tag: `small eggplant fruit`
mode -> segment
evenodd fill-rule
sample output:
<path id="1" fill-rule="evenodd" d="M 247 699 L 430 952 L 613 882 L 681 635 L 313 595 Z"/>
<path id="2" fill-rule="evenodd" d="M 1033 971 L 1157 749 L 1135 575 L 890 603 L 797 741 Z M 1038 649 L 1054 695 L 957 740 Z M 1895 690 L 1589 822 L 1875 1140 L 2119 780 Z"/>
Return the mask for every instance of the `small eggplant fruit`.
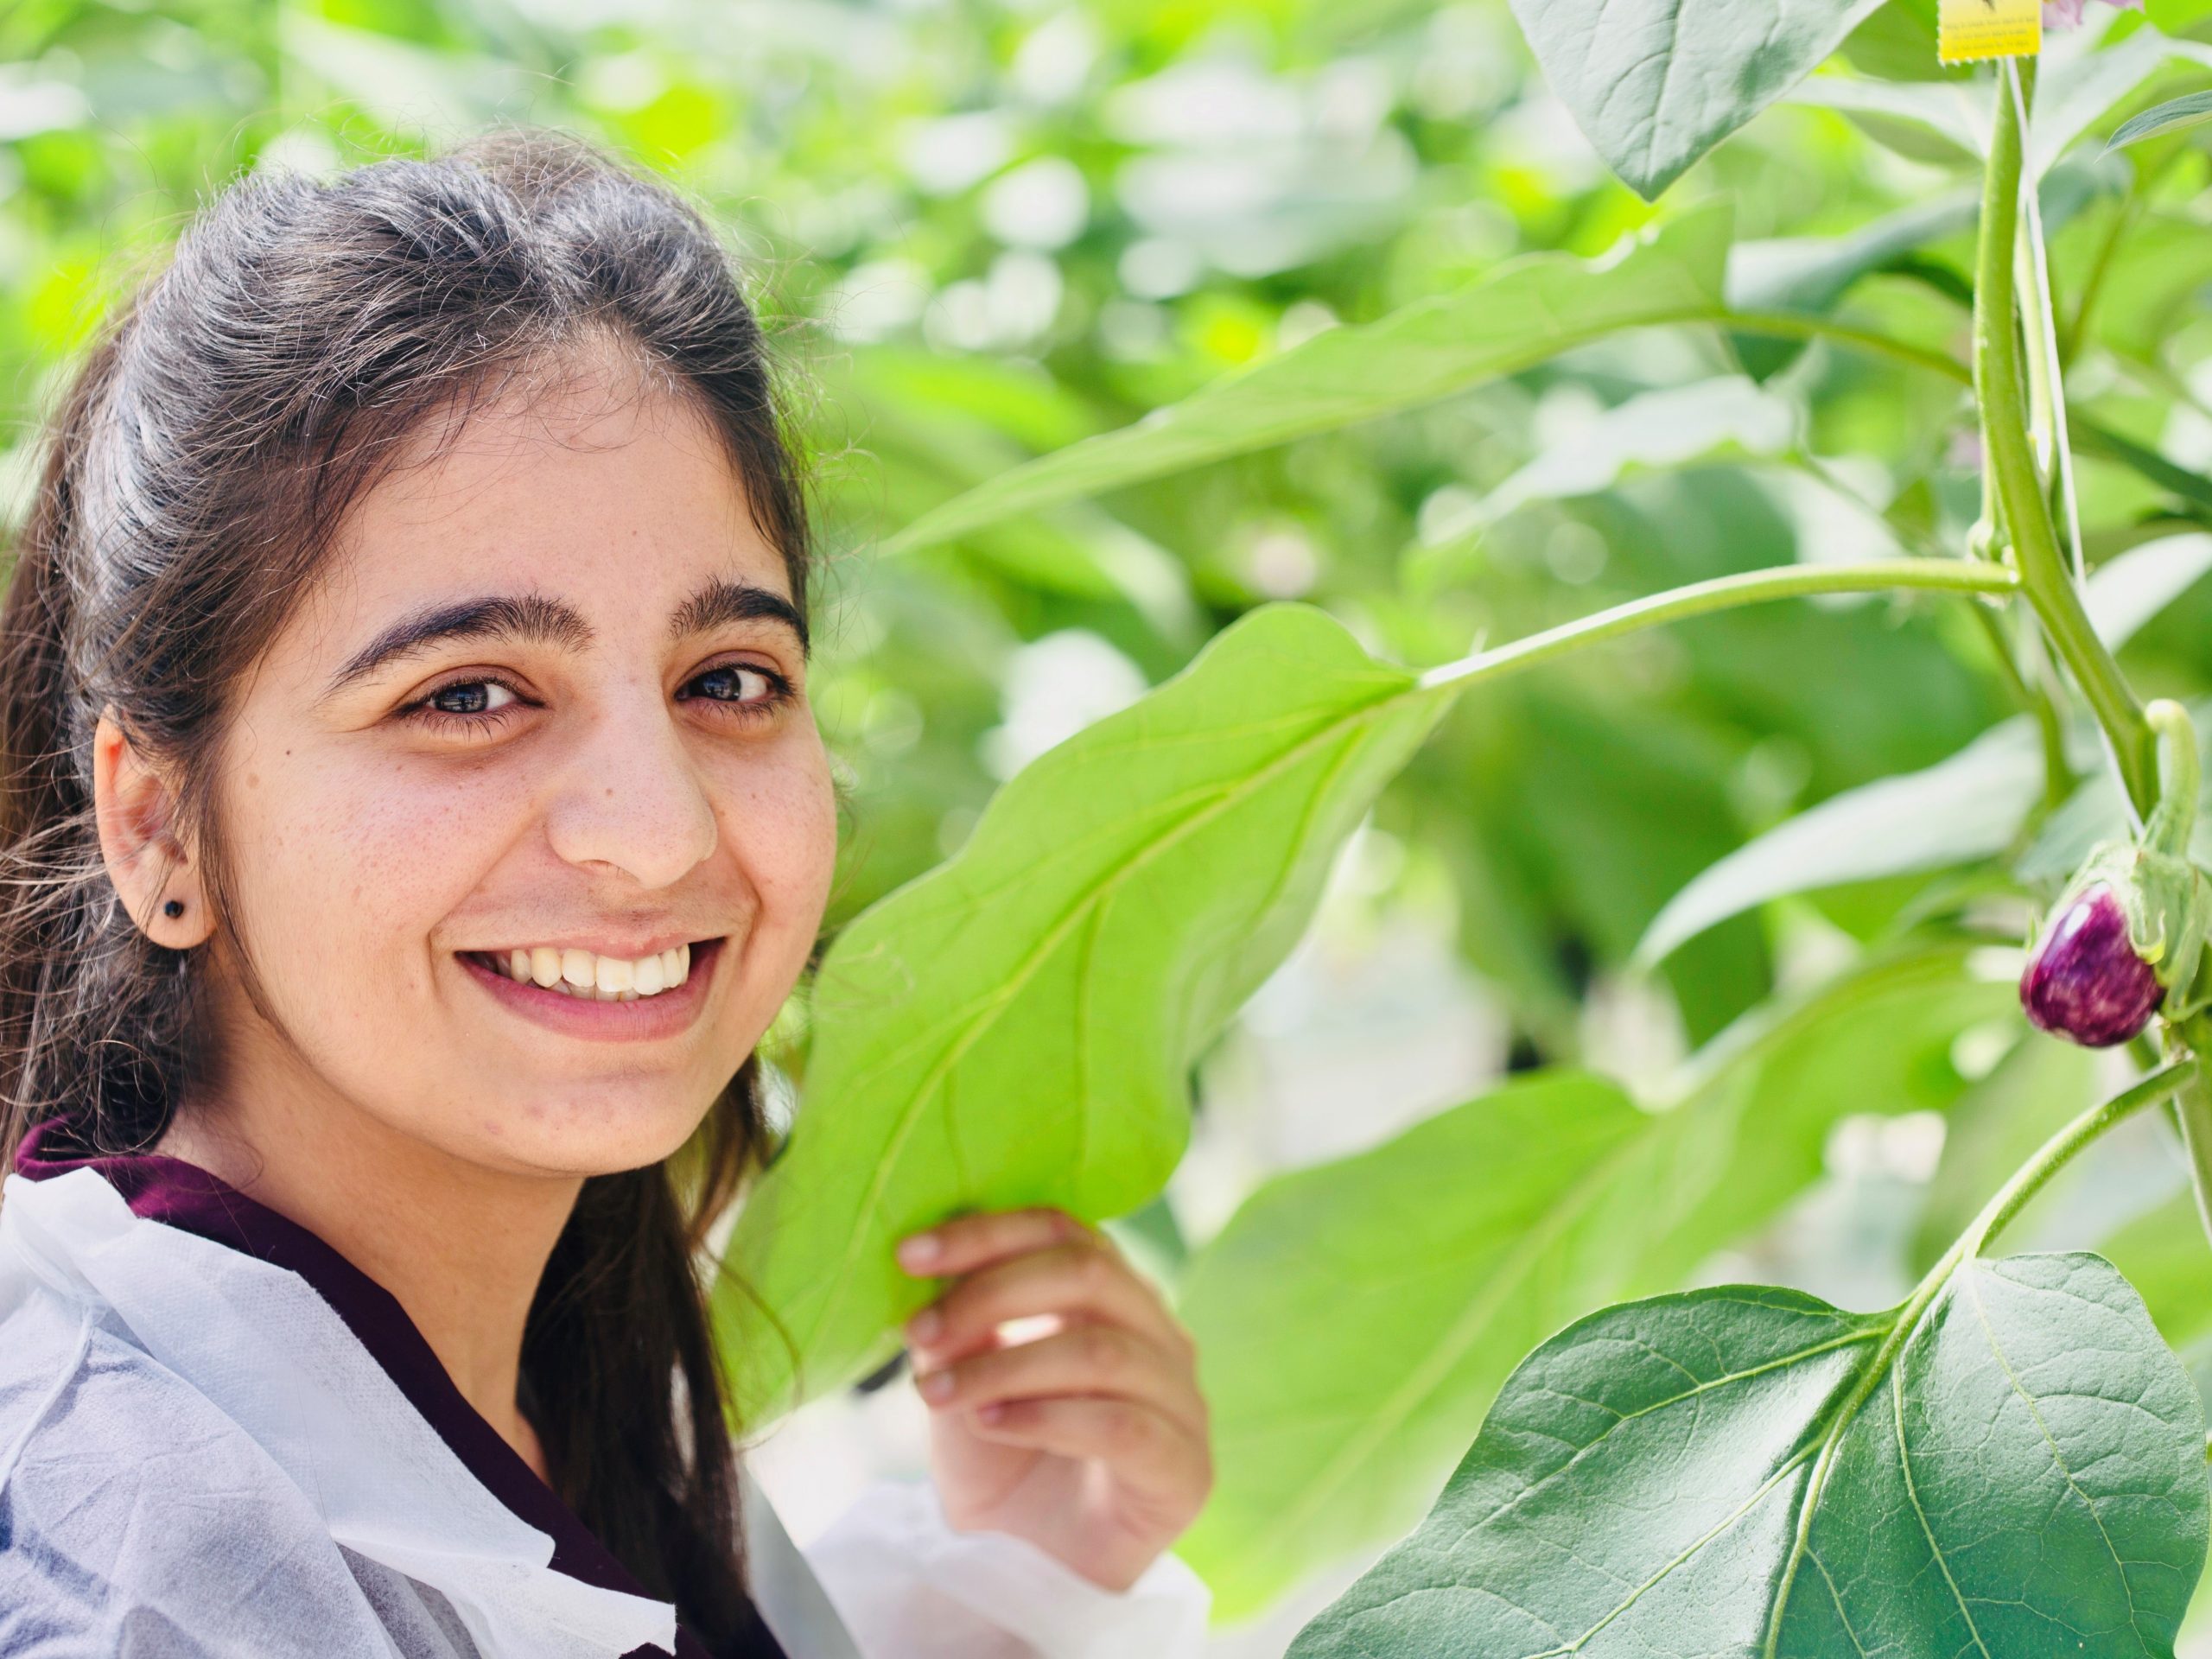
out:
<path id="1" fill-rule="evenodd" d="M 2101 881 L 2078 888 L 2057 912 L 2031 958 L 2019 986 L 2022 1003 L 2031 1020 L 2040 1028 L 2089 1047 L 2108 1047 L 2132 1039 L 2145 1027 L 2165 995 L 2153 964 L 2137 952 L 2120 895 L 2110 884 Z"/>
<path id="2" fill-rule="evenodd" d="M 2031 948 L 2019 988 L 2023 1007 L 2036 1027 L 2088 1046 L 2107 1047 L 2134 1038 L 2158 1012 L 2177 1023 L 2212 1004 L 2212 884 L 2190 855 L 2200 791 L 2200 754 L 2190 716 L 2177 702 L 2161 698 L 2145 706 L 2145 719 L 2157 742 L 2158 796 L 2138 842 L 2112 841 L 2095 846 L 2055 904 Z"/>

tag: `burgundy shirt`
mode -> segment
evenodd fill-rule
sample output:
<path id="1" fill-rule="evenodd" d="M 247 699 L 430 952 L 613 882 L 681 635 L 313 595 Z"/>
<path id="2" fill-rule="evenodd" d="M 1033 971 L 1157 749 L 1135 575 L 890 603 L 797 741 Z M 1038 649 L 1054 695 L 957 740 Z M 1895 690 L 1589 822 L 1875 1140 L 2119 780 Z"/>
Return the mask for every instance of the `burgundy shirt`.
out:
<path id="1" fill-rule="evenodd" d="M 296 1273 L 315 1290 L 475 1478 L 522 1521 L 551 1536 L 553 1570 L 594 1586 L 642 1596 L 647 1593 L 632 1573 L 464 1397 L 396 1299 L 317 1236 L 239 1192 L 200 1166 L 165 1154 L 89 1154 L 71 1144 L 67 1120 L 56 1118 L 33 1128 L 16 1150 L 16 1172 L 32 1180 L 51 1178 L 80 1167 L 93 1167 L 123 1196 L 134 1213 L 227 1246 Z M 676 1659 L 787 1659 L 783 1649 L 753 1609 L 747 1627 L 718 1656 L 679 1620 Z M 666 1659 L 662 1649 L 641 1646 L 626 1659 Z"/>

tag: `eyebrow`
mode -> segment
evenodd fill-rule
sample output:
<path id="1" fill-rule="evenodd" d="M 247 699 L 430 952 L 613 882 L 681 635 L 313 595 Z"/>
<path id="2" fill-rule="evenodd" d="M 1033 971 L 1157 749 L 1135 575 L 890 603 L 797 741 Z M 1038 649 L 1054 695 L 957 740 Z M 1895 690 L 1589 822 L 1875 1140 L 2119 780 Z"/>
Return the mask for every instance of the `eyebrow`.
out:
<path id="1" fill-rule="evenodd" d="M 325 700 L 363 678 L 442 644 L 467 639 L 543 644 L 574 652 L 589 645 L 596 633 L 578 611 L 563 601 L 538 594 L 485 596 L 434 607 L 407 616 L 384 630 L 346 662 L 321 694 Z M 730 622 L 764 620 L 782 623 L 795 636 L 804 656 L 811 653 L 807 621 L 791 602 L 769 589 L 741 581 L 715 579 L 682 602 L 670 618 L 669 639 L 672 644 Z"/>

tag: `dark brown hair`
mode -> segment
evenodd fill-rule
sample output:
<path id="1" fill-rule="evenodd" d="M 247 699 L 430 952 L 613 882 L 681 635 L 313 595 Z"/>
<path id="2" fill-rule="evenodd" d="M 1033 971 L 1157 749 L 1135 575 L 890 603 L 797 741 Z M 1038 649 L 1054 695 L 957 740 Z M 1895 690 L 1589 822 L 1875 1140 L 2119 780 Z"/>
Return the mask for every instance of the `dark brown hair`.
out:
<path id="1" fill-rule="evenodd" d="M 36 501 L 16 543 L 0 635 L 0 1168 L 29 1127 L 60 1114 L 94 1150 L 150 1147 L 213 1050 L 194 1012 L 194 953 L 160 947 L 131 923 L 103 868 L 92 811 L 92 733 L 104 707 L 175 780 L 184 823 L 201 850 L 221 948 L 264 1008 L 223 898 L 228 860 L 208 807 L 231 698 L 316 576 L 342 515 L 428 423 L 551 372 L 586 345 L 615 341 L 655 384 L 695 401 L 724 442 L 760 531 L 782 553 L 803 615 L 811 556 L 804 482 L 766 344 L 734 260 L 703 217 L 672 192 L 571 139 L 527 130 L 497 132 L 437 159 L 378 161 L 328 181 L 267 173 L 234 181 L 186 230 L 169 264 L 118 309 L 76 373 L 49 428 Z M 766 1149 L 755 1058 L 730 1082 L 683 1154 L 664 1164 L 589 1179 L 550 1262 L 527 1323 L 522 1361 L 524 1402 L 563 1497 L 620 1560 L 715 1649 L 751 1626 L 727 1398 L 696 1268 L 708 1227 Z"/>

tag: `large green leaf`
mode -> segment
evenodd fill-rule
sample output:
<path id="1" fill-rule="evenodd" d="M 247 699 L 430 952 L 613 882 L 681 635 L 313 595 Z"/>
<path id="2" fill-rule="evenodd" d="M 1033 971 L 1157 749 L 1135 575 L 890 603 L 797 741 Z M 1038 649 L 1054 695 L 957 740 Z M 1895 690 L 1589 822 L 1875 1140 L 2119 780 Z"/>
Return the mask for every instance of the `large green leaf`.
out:
<path id="1" fill-rule="evenodd" d="M 2212 1251 L 2208 1251 L 2206 1230 L 2193 1192 L 2186 1184 L 2180 1192 L 2130 1220 L 2098 1243 L 2096 1251 L 2113 1262 L 2143 1297 L 2152 1320 L 2166 1341 L 2177 1351 L 2187 1351 L 2212 1337 Z"/>
<path id="2" fill-rule="evenodd" d="M 784 1148 L 744 1205 L 716 1302 L 748 1421 L 758 1421 L 869 1370 L 895 1349 L 895 1322 L 934 1294 L 894 1265 L 895 1240 L 955 1212 L 1047 1202 L 1093 1219 L 1130 1211 L 1160 1190 L 1188 1138 L 1186 1071 L 1198 1049 L 1281 960 L 1303 931 L 1336 850 L 1449 701 L 1361 651 L 1342 626 L 1312 607 L 1274 605 L 1247 614 L 1166 686 L 1051 751 L 1001 791 L 958 855 L 873 907 L 841 934 L 817 976 L 806 1103 Z"/>
<path id="3" fill-rule="evenodd" d="M 1754 1286 L 1709 1288 L 1605 1310 L 1547 1342 L 1515 1372 L 1429 1519 L 1301 1633 L 1292 1658 L 1448 1654 L 1471 1659 L 1862 1659 L 1870 1655 L 2164 1659 L 2204 1560 L 2208 1534 L 2202 1410 L 2195 1388 L 2125 1281 L 2099 1256 L 2071 1254 L 1967 1261 L 1929 1300 L 1882 1315 L 1850 1314 L 1802 1293 Z"/>
<path id="4" fill-rule="evenodd" d="M 918 518 L 885 544 L 890 553 L 966 535 L 986 525 L 1230 456 L 1414 407 L 1543 361 L 1571 347 L 1625 328 L 1716 316 L 1733 213 L 1723 201 L 1684 214 L 1621 257 L 1592 262 L 1547 253 L 1519 260 L 1455 292 L 1416 302 L 1370 324 L 1329 329 L 1291 349 L 1223 378 L 1124 429 L 1079 441 L 1003 474 Z"/>
<path id="5" fill-rule="evenodd" d="M 1511 0 L 1512 9 L 1549 81 L 1589 140 L 1618 175 L 1647 200 L 1655 199 L 1689 166 L 1812 71 L 1882 0 Z"/>
<path id="6" fill-rule="evenodd" d="M 1215 1497 L 1177 1550 L 1208 1580 L 1224 1618 L 1255 1612 L 1313 1569 L 1412 1527 L 1432 1500 L 1511 1367 L 1533 1343 L 1608 1300 L 1678 1285 L 1705 1257 L 1766 1222 L 1819 1176 L 1827 1130 L 1845 1113 L 1943 1108 L 1962 1085 L 1948 1057 L 1959 1032 L 1991 1019 L 2018 1017 L 2014 987 L 1967 977 L 1964 947 L 1946 944 L 1871 963 L 1790 1007 L 1748 1017 L 1699 1058 L 1675 1105 L 1642 1113 L 1603 1083 L 1570 1073 L 1516 1086 L 1458 1107 L 1365 1154 L 1279 1177 L 1259 1189 L 1186 1267 L 1179 1313 L 1198 1339 L 1217 1460 Z"/>

